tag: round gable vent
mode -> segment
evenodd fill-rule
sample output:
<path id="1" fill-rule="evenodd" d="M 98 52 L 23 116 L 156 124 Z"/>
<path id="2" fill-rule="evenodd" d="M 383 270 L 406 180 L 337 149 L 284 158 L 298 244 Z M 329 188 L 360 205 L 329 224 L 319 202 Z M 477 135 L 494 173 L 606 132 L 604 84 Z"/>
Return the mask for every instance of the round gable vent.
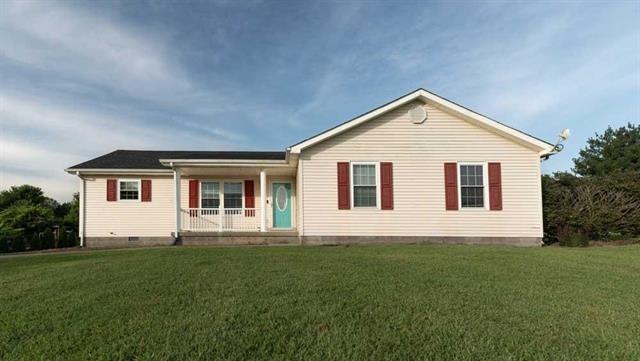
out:
<path id="1" fill-rule="evenodd" d="M 427 113 L 425 108 L 421 105 L 417 105 L 413 107 L 407 112 L 412 123 L 416 124 L 420 124 L 424 122 L 427 118 Z"/>

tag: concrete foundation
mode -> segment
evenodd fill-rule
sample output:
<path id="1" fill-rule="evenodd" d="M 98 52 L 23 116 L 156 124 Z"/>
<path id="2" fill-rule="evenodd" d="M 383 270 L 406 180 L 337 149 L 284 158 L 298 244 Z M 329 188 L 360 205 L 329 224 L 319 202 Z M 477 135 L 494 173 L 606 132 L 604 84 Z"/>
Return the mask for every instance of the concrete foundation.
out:
<path id="1" fill-rule="evenodd" d="M 303 236 L 301 239 L 303 245 L 333 245 L 356 244 L 413 244 L 422 243 L 445 244 L 474 244 L 503 245 L 524 246 L 535 247 L 543 245 L 542 238 L 532 237 L 446 237 L 424 236 Z"/>
<path id="2" fill-rule="evenodd" d="M 296 232 L 184 232 L 177 242 L 173 237 L 87 237 L 84 244 L 89 248 L 119 248 L 153 246 L 184 245 L 188 246 L 203 245 L 332 245 L 363 244 L 417 244 L 421 243 L 444 244 L 471 244 L 504 245 L 536 247 L 543 245 L 542 238 L 530 237 L 446 237 L 424 236 L 307 236 L 299 237 Z"/>
<path id="3" fill-rule="evenodd" d="M 164 246 L 173 245 L 175 241 L 174 237 L 85 237 L 85 246 L 88 248 L 123 248 L 134 247 L 157 246 Z"/>

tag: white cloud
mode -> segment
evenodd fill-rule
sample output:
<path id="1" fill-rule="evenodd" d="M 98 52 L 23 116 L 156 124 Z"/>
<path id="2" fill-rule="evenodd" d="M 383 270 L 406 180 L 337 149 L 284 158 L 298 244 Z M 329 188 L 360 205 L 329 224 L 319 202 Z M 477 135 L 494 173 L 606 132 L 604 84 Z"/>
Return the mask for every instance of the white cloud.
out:
<path id="1" fill-rule="evenodd" d="M 546 8 L 495 4 L 488 9 L 473 11 L 462 20 L 425 10 L 423 22 L 410 24 L 399 32 L 382 27 L 385 32 L 372 31 L 368 40 L 384 46 L 371 55 L 389 65 L 390 70 L 411 79 L 420 78 L 421 85 L 471 106 L 476 105 L 481 112 L 520 127 L 529 125 L 546 113 L 572 102 L 584 102 L 606 94 L 613 89 L 624 89 L 638 85 L 637 80 L 640 58 L 630 53 L 630 49 L 638 49 L 638 32 L 624 32 L 611 37 L 611 23 L 594 18 L 594 13 L 580 10 L 581 5 Z M 606 17 L 610 19 L 626 9 L 606 8 Z M 492 21 L 476 21 L 490 17 Z M 403 37 L 401 33 L 413 34 Z"/>
<path id="2" fill-rule="evenodd" d="M 167 47 L 160 41 L 138 31 L 116 23 L 103 16 L 78 9 L 73 9 L 56 2 L 45 2 L 9 1 L 4 2 L 0 14 L 0 40 L 2 55 L 13 60 L 48 72 L 52 72 L 99 85 L 140 98 L 165 101 L 170 100 L 170 95 L 193 91 L 193 84 L 179 65 L 172 61 Z"/>
<path id="3" fill-rule="evenodd" d="M 60 172 L 55 174 L 51 174 L 46 177 L 36 174 L 32 174 L 22 171 L 19 173 L 7 172 L 0 166 L 0 188 L 4 190 L 16 185 L 29 184 L 43 189 L 45 195 L 54 199 L 60 202 L 66 202 L 71 200 L 73 193 L 78 192 L 79 187 L 78 178 L 74 176 Z"/>
<path id="4" fill-rule="evenodd" d="M 164 128 L 157 125 L 144 125 L 140 119 L 134 119 L 105 114 L 92 110 L 51 105 L 45 102 L 19 97 L 15 95 L 0 94 L 0 170 L 1 174 L 0 189 L 5 189 L 12 185 L 28 182 L 38 185 L 44 185 L 45 192 L 60 200 L 69 199 L 73 190 L 71 176 L 62 172 L 64 168 L 117 149 L 179 149 L 185 147 L 196 148 L 230 148 L 232 143 L 237 137 L 234 133 L 213 129 Z M 54 188 L 50 187 L 50 181 L 54 184 Z"/>
<path id="5" fill-rule="evenodd" d="M 177 61 L 169 40 L 117 21 L 104 14 L 57 2 L 5 1 L 0 12 L 0 59 L 8 60 L 5 69 L 24 69 L 20 85 L 0 83 L 0 189 L 26 182 L 43 187 L 46 193 L 60 200 L 68 200 L 75 189 L 74 177 L 63 173 L 64 168 L 117 149 L 232 149 L 247 138 L 229 130 L 213 116 L 235 109 L 226 95 L 215 93 L 194 83 L 185 69 Z M 44 88 L 36 88 L 25 76 L 47 76 L 37 80 Z M 128 107 L 127 102 L 143 103 L 142 107 Z M 111 95 L 124 100 L 125 106 L 117 100 L 111 101 Z M 152 115 L 143 112 L 150 108 Z M 174 119 L 167 121 L 169 115 Z"/>
<path id="6" fill-rule="evenodd" d="M 168 136 L 156 128 L 139 126 L 140 120 L 109 116 L 84 109 L 62 107 L 31 99 L 11 95 L 1 94 L 2 106 L 0 110 L 0 127 L 6 130 L 15 130 L 21 133 L 28 133 L 30 129 L 46 133 L 47 145 L 59 145 L 66 148 L 73 148 L 75 152 L 103 150 L 124 146 L 146 148 L 167 140 Z"/>
<path id="7" fill-rule="evenodd" d="M 60 165 L 65 164 L 69 165 L 77 160 L 76 156 L 31 144 L 27 144 L 20 140 L 0 138 L 0 189 L 4 190 L 12 186 L 28 183 L 43 188 L 46 195 L 61 201 L 67 201 L 71 199 L 72 194 L 75 190 L 73 177 L 64 173 L 61 168 L 55 169 Z"/>

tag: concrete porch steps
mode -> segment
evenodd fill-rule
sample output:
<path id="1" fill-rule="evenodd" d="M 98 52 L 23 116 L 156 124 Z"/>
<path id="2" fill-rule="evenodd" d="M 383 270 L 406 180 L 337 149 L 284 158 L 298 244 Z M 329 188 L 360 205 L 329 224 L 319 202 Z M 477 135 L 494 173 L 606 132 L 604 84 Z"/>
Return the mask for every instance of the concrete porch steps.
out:
<path id="1" fill-rule="evenodd" d="M 255 245 L 300 244 L 300 242 L 297 231 L 269 231 L 267 232 L 185 232 L 181 233 L 180 239 L 176 244 L 189 246 L 192 245 Z"/>

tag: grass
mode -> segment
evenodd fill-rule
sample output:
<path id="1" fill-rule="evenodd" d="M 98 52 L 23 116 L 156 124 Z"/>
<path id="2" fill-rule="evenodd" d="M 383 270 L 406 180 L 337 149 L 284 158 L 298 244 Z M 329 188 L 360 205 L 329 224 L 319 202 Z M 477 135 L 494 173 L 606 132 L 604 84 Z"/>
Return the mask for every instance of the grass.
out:
<path id="1" fill-rule="evenodd" d="M 0 257 L 0 359 L 87 360 L 277 359 L 321 360 L 339 359 L 358 360 L 394 359 L 473 360 L 565 360 L 640 359 L 640 246 L 569 249 L 554 247 L 530 249 L 486 246 L 392 245 L 386 246 L 322 247 L 161 248 L 157 249 L 102 251 L 11 257 Z"/>

